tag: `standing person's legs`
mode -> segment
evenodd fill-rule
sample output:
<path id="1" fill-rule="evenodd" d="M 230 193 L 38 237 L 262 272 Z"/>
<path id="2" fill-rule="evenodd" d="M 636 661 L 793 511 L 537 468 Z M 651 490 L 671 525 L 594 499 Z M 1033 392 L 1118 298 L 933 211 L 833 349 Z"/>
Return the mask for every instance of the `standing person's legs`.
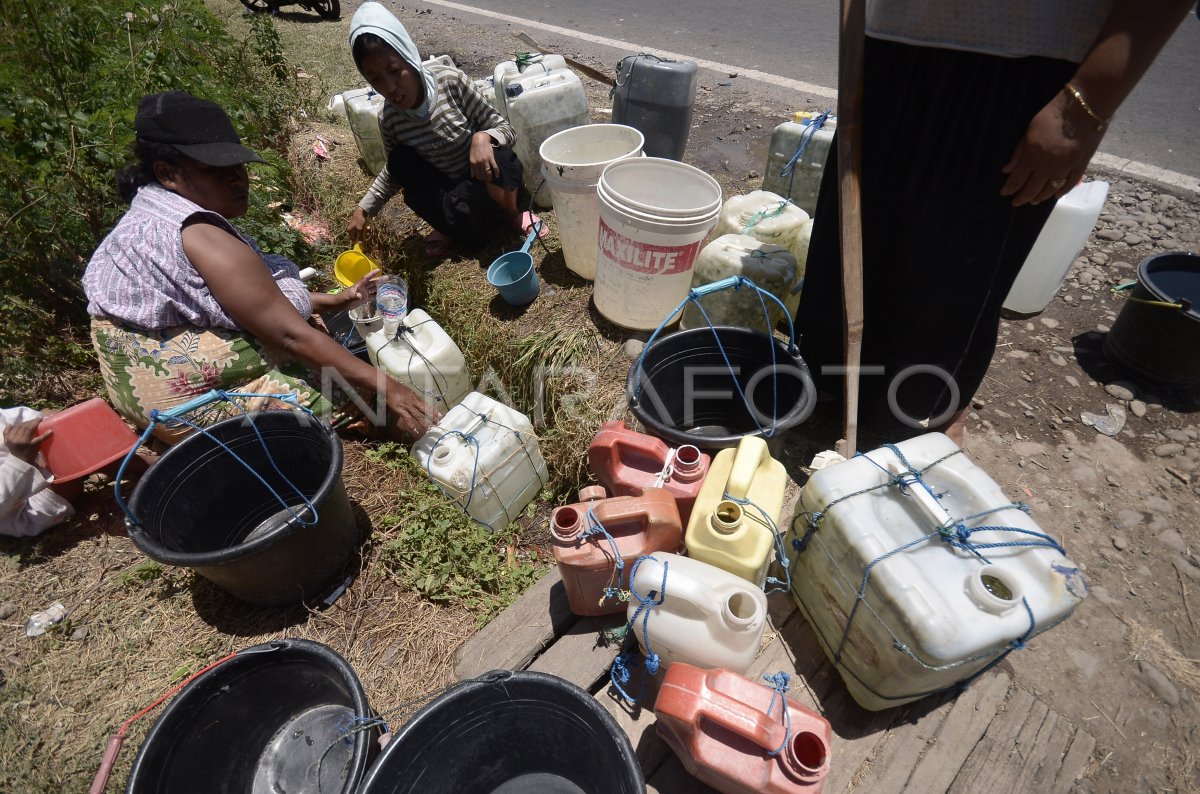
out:
<path id="1" fill-rule="evenodd" d="M 1072 64 L 1036 58 L 1008 59 L 867 40 L 862 188 L 865 327 L 862 366 L 883 368 L 883 375 L 866 372 L 861 379 L 861 421 L 866 428 L 893 434 L 928 418 L 935 427 L 969 402 L 988 368 L 996 339 L 1000 306 L 1053 204 L 1015 208 L 998 193 L 1005 177 L 1000 171 L 1032 117 L 1071 74 Z M 840 256 L 835 147 L 827 163 L 813 233 L 808 272 L 797 324 L 804 333 L 803 354 L 813 370 L 842 363 Z M 823 382 L 841 392 L 836 378 Z"/>

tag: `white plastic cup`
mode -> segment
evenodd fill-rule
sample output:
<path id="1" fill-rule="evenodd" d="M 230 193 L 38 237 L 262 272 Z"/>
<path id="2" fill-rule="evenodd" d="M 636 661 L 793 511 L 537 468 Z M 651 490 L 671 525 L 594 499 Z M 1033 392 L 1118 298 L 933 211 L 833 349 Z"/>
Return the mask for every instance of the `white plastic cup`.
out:
<path id="1" fill-rule="evenodd" d="M 390 276 L 378 283 L 376 291 L 376 306 L 383 323 L 383 332 L 388 339 L 393 338 L 397 332 L 400 324 L 407 312 L 408 298 L 407 284 L 402 278 L 395 276 Z"/>

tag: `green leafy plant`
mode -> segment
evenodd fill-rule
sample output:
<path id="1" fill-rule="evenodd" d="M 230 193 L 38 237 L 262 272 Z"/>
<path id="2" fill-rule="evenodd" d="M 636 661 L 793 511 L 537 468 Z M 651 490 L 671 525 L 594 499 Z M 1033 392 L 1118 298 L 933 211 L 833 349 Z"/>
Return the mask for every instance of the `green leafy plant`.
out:
<path id="1" fill-rule="evenodd" d="M 34 361 L 43 372 L 74 365 L 73 348 L 52 342 L 59 337 L 86 338 L 86 305 L 80 280 L 90 254 L 125 209 L 116 194 L 115 174 L 130 160 L 134 113 L 143 94 L 179 89 L 210 99 L 225 107 L 248 144 L 264 154 L 269 164 L 253 168 L 263 188 L 255 194 L 243 228 L 262 240 L 264 247 L 307 265 L 312 257 L 301 237 L 279 221 L 290 200 L 290 170 L 281 156 L 295 112 L 315 109 L 314 87 L 295 80 L 288 70 L 271 19 L 254 22 L 248 44 L 234 39 L 200 0 L 174 0 L 171 4 L 151 5 L 125 0 L 65 0 L 47 14 L 45 5 L 34 0 L 0 2 L 0 226 L 6 244 L 0 251 L 0 288 L 7 320 L 10 309 L 19 312 L 20 322 L 6 322 L 2 340 L 5 357 L 0 362 L 0 390 L 22 403 L 37 399 L 37 378 L 21 362 Z"/>
<path id="2" fill-rule="evenodd" d="M 519 549 L 518 532 L 506 528 L 495 532 L 473 521 L 432 484 L 427 481 L 408 492 L 404 511 L 385 519 L 391 538 L 384 544 L 381 557 L 384 565 L 418 593 L 434 601 L 460 604 L 478 613 L 481 624 L 516 599 L 545 570 L 545 562 L 536 552 Z M 399 466 L 416 470 L 417 464 L 407 457 Z"/>

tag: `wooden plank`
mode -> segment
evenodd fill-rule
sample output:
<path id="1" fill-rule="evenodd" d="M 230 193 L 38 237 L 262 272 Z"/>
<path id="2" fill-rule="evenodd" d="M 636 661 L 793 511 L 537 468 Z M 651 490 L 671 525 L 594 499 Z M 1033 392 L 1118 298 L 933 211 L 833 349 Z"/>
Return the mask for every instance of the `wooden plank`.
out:
<path id="1" fill-rule="evenodd" d="M 873 712 L 863 709 L 855 702 L 836 671 L 831 666 L 829 678 L 834 680 L 828 692 L 821 699 L 823 715 L 831 724 L 834 736 L 831 751 L 831 769 L 824 782 L 823 792 L 843 792 L 851 789 L 859 771 L 872 755 L 875 747 L 897 716 L 897 709 Z"/>
<path id="2" fill-rule="evenodd" d="M 1007 697 L 1012 681 L 1005 672 L 996 672 L 980 679 L 957 697 L 923 757 L 919 759 L 904 791 L 916 794 L 934 794 L 947 791 L 957 777 L 963 764 L 987 729 L 997 710 Z"/>
<path id="3" fill-rule="evenodd" d="M 1021 739 L 1028 743 L 1049 710 L 1026 691 L 1015 687 L 1006 708 L 994 718 L 967 758 L 949 789 L 950 794 L 960 794 L 964 792 L 993 790 L 998 784 L 1005 790 L 1012 790 L 1010 775 L 1020 762 L 1019 756 Z M 1031 730 L 1028 725 L 1034 721 L 1037 725 Z"/>
<path id="4" fill-rule="evenodd" d="M 902 707 L 896 722 L 876 746 L 870 760 L 869 768 L 855 783 L 855 787 L 876 794 L 889 794 L 903 792 L 919 760 L 923 756 L 952 707 L 954 702 L 948 695 L 940 698 L 931 698 L 929 704 L 922 701 Z"/>
<path id="5" fill-rule="evenodd" d="M 1092 760 L 1096 742 L 1092 735 L 1081 729 L 1076 729 L 1070 744 L 1051 784 L 1047 786 L 1046 791 L 1051 792 L 1068 792 L 1073 790 L 1075 783 L 1086 771 Z"/>
<path id="6" fill-rule="evenodd" d="M 581 618 L 530 665 L 528 669 L 552 674 L 569 681 L 590 692 L 600 680 L 608 676 L 610 666 L 620 648 L 620 641 L 615 641 L 605 645 L 601 644 L 600 631 L 620 627 L 625 621 L 625 613 L 606 616 Z"/>
<path id="7" fill-rule="evenodd" d="M 1073 735 L 1072 727 L 1057 713 L 1049 709 L 1036 736 L 1020 777 L 1015 788 L 1019 791 L 1023 788 L 1032 791 L 1046 791 L 1048 787 L 1055 779 Z"/>
<path id="8" fill-rule="evenodd" d="M 455 674 L 460 679 L 471 678 L 493 669 L 523 670 L 544 648 L 576 622 L 577 618 L 570 610 L 557 567 L 554 567 L 482 630 L 469 639 L 455 654 Z"/>

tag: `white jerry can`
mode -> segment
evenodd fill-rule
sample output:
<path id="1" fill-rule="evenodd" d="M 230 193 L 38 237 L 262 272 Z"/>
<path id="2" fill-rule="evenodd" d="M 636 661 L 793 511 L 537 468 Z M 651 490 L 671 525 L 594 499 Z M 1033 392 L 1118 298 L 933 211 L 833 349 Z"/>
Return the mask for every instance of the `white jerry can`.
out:
<path id="1" fill-rule="evenodd" d="M 1081 572 L 1055 540 L 1043 532 L 1023 508 L 1011 502 L 992 479 L 943 434 L 933 433 L 869 452 L 815 472 L 804 487 L 785 547 L 791 561 L 792 595 L 857 702 L 866 709 L 879 710 L 910 702 L 967 680 L 1034 636 L 1067 618 L 1088 593 Z"/>
<path id="2" fill-rule="evenodd" d="M 447 332 L 422 309 L 415 309 L 402 317 L 396 337 L 388 341 L 381 329 L 369 332 L 364 339 L 371 362 L 397 380 L 408 385 L 425 398 L 428 406 L 443 413 L 461 401 L 472 388 L 464 355 Z"/>
<path id="3" fill-rule="evenodd" d="M 414 444 L 411 453 L 439 487 L 475 520 L 493 530 L 502 529 L 517 518 L 528 503 L 534 499 L 550 479 L 529 417 L 478 392 L 471 392 Z"/>

